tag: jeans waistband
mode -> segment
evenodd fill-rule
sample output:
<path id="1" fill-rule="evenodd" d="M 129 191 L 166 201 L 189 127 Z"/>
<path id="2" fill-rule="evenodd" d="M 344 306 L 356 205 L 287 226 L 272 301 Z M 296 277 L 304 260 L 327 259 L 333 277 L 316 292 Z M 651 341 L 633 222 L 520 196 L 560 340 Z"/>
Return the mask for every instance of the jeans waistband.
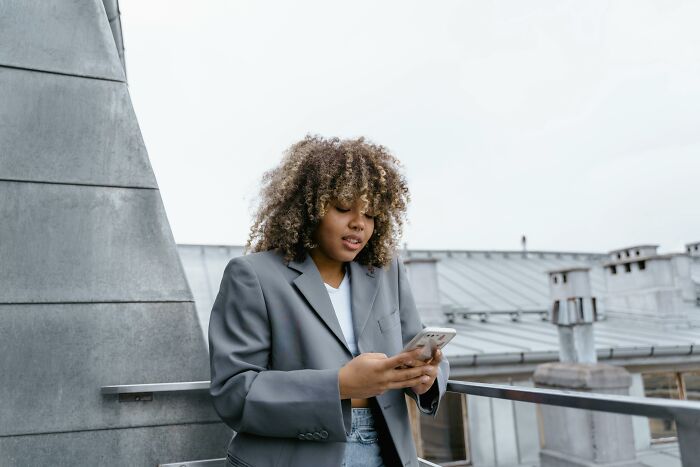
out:
<path id="1" fill-rule="evenodd" d="M 353 429 L 361 427 L 374 427 L 375 424 L 371 409 L 369 408 L 352 408 L 352 422 L 351 427 Z"/>

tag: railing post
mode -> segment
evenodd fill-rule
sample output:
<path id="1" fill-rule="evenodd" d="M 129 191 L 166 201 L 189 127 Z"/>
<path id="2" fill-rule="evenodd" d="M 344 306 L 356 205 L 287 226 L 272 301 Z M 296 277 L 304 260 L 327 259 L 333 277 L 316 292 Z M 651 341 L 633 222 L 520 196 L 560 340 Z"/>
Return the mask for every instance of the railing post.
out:
<path id="1" fill-rule="evenodd" d="M 695 467 L 700 466 L 700 417 L 677 416 L 676 423 L 679 447 L 683 467 Z"/>

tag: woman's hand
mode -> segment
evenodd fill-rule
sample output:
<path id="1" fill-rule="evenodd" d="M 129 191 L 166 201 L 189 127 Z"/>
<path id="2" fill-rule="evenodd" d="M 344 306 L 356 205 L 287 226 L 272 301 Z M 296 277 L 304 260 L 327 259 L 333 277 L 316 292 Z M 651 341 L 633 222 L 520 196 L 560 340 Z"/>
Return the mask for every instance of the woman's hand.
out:
<path id="1" fill-rule="evenodd" d="M 339 386 L 341 399 L 363 399 L 379 395 L 390 389 L 398 389 L 412 387 L 420 387 L 428 383 L 427 390 L 435 379 L 430 377 L 429 373 L 431 365 L 411 366 L 417 364 L 422 349 L 418 349 L 408 352 L 403 352 L 389 359 L 384 353 L 364 353 L 354 358 L 339 370 Z M 408 368 L 397 368 L 406 364 Z"/>
<path id="2" fill-rule="evenodd" d="M 442 354 L 441 350 L 436 348 L 430 360 L 426 361 L 424 366 L 420 367 L 424 370 L 424 374 L 430 378 L 424 382 L 422 381 L 411 389 L 418 395 L 421 395 L 427 392 L 433 384 L 438 374 L 438 367 L 442 359 Z"/>

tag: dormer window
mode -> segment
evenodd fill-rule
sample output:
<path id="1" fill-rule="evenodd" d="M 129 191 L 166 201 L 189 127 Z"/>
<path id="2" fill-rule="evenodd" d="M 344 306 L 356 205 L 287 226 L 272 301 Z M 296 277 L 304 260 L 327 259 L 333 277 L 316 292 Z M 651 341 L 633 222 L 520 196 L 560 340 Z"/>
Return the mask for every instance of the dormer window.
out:
<path id="1" fill-rule="evenodd" d="M 562 274 L 562 279 L 563 283 L 567 283 L 567 276 L 564 272 L 564 274 Z"/>
<path id="2" fill-rule="evenodd" d="M 631 263 L 627 263 L 623 266 L 625 267 L 625 272 L 627 273 L 631 272 Z"/>
<path id="3" fill-rule="evenodd" d="M 616 266 L 615 265 L 611 265 L 610 268 L 611 274 L 615 275 L 616 274 L 617 274 Z"/>
<path id="4" fill-rule="evenodd" d="M 556 275 L 554 276 L 553 277 L 553 283 L 556 284 L 558 283 L 558 280 Z"/>
<path id="5" fill-rule="evenodd" d="M 617 259 L 621 259 L 621 253 L 617 253 Z"/>
<path id="6" fill-rule="evenodd" d="M 645 261 L 639 261 L 638 264 L 639 270 L 645 270 L 646 266 Z"/>
<path id="7" fill-rule="evenodd" d="M 636 250 L 636 256 L 640 256 L 640 251 L 638 250 Z"/>

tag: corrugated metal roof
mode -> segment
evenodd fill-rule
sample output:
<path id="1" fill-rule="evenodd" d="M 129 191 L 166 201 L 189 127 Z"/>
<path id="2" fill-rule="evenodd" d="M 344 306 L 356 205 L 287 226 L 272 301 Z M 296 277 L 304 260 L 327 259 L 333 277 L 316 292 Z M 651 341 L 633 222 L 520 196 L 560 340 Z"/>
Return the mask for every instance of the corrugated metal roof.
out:
<path id="1" fill-rule="evenodd" d="M 476 312 L 503 312 L 507 314 L 492 314 L 485 322 L 473 317 L 469 319 L 458 318 L 452 326 L 458 330 L 457 336 L 445 349 L 448 358 L 459 360 L 462 366 L 478 366 L 508 363 L 537 363 L 558 360 L 558 332 L 556 326 L 541 319 L 539 314 L 522 314 L 518 321 L 512 321 L 507 312 L 547 310 L 549 303 L 549 289 L 547 271 L 571 267 L 589 267 L 593 296 L 602 297 L 606 291 L 602 262 L 607 260 L 608 254 L 565 252 L 471 251 L 443 251 L 409 250 L 402 253 L 403 258 L 438 258 L 437 267 L 441 302 L 444 306 Z M 595 323 L 595 341 L 599 359 L 665 356 L 700 354 L 700 328 L 676 329 L 672 334 L 657 332 L 651 328 L 608 320 Z M 243 246 L 178 245 L 185 272 L 190 283 L 203 329 L 207 330 L 209 314 L 218 290 L 223 270 L 230 259 L 243 254 Z"/>
<path id="2" fill-rule="evenodd" d="M 497 311 L 546 310 L 549 305 L 548 271 L 562 268 L 577 267 L 590 267 L 592 295 L 600 297 L 605 294 L 605 282 L 601 262 L 607 258 L 606 254 L 587 253 L 492 251 L 443 251 L 409 250 L 403 255 L 407 258 L 438 258 L 437 266 L 442 305 L 469 309 L 475 311 Z"/>

